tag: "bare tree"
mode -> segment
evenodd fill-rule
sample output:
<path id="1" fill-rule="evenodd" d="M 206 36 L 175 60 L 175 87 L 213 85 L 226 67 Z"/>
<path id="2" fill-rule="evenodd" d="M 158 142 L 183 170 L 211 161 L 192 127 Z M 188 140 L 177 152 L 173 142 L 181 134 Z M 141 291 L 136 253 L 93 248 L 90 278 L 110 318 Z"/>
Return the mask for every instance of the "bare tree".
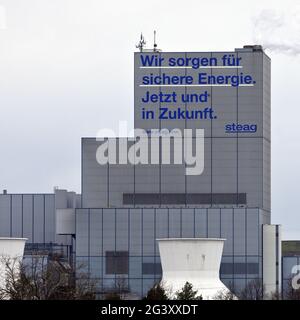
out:
<path id="1" fill-rule="evenodd" d="M 283 290 L 283 299 L 286 300 L 300 300 L 300 289 L 297 289 L 293 288 L 292 282 L 292 278 L 288 280 L 287 285 Z"/>
<path id="2" fill-rule="evenodd" d="M 125 276 L 121 275 L 122 276 L 117 276 L 115 283 L 115 287 L 116 291 L 119 295 L 121 300 L 125 299 L 126 295 L 129 291 L 128 280 Z"/>
<path id="3" fill-rule="evenodd" d="M 118 275 L 120 276 L 116 276 L 113 286 L 109 287 L 105 289 L 104 298 L 106 300 L 124 300 L 129 293 L 130 289 L 129 291 L 128 278 L 123 275 Z"/>
<path id="4" fill-rule="evenodd" d="M 266 294 L 265 291 L 265 285 L 263 284 L 261 279 L 255 279 L 253 280 L 248 282 L 244 289 L 240 292 L 239 297 L 242 300 L 263 300 Z"/>
<path id="5" fill-rule="evenodd" d="M 83 272 L 78 267 L 75 274 L 75 269 L 67 263 L 65 263 L 58 257 L 54 257 L 49 262 L 47 256 L 33 256 L 31 263 L 26 264 L 19 259 L 14 259 L 10 258 L 2 259 L 2 264 L 5 270 L 5 281 L 0 288 L 0 298 L 14 300 L 65 300 L 88 299 L 95 299 L 95 282 L 90 280 L 87 274 Z"/>
<path id="6" fill-rule="evenodd" d="M 277 291 L 273 292 L 270 294 L 270 299 L 273 300 L 282 300 L 282 298 L 281 294 Z"/>
<path id="7" fill-rule="evenodd" d="M 213 298 L 213 300 L 237 300 L 234 287 L 233 288 L 232 283 L 230 283 L 228 287 L 228 290 L 225 290 L 225 289 L 218 292 Z"/>
<path id="8" fill-rule="evenodd" d="M 106 293 L 104 297 L 104 300 L 122 300 L 119 294 L 115 292 L 108 292 L 110 293 Z"/>

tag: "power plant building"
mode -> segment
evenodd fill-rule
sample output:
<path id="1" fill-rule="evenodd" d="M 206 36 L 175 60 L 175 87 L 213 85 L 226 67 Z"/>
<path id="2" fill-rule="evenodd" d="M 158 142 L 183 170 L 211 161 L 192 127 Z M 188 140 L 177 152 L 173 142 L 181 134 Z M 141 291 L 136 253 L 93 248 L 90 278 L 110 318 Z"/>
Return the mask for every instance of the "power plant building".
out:
<path id="1" fill-rule="evenodd" d="M 81 138 L 82 164 L 81 180 L 82 188 L 80 196 L 60 190 L 53 194 L 37 197 L 0 195 L 0 211 L 3 222 L 0 236 L 16 236 L 29 237 L 29 243 L 52 243 L 70 246 L 70 251 L 74 262 L 84 266 L 91 279 L 97 280 L 98 286 L 97 291 L 100 295 L 114 289 L 121 280 L 128 295 L 143 297 L 152 286 L 162 278 L 157 239 L 176 238 L 225 238 L 220 277 L 226 286 L 242 291 L 250 280 L 260 279 L 269 292 L 281 292 L 281 279 L 280 226 L 271 225 L 271 138 L 270 129 L 271 107 L 271 61 L 260 46 L 246 46 L 231 52 L 177 52 L 143 51 L 134 53 L 134 129 L 144 129 L 147 136 L 142 137 L 113 139 Z M 193 164 L 184 162 L 164 164 L 162 160 L 166 137 L 162 133 L 165 129 L 183 132 L 190 129 L 192 147 L 202 146 L 202 152 L 199 157 L 199 174 L 193 174 Z M 128 149 L 132 148 L 134 157 L 142 156 L 134 148 L 138 140 L 150 148 L 143 162 L 109 163 L 100 164 L 97 156 L 102 145 L 107 143 L 111 149 L 116 145 L 116 159 L 127 159 Z M 158 154 L 156 164 L 152 160 L 150 137 L 157 140 Z M 171 138 L 170 151 L 172 161 L 176 156 L 175 146 Z M 187 152 L 184 146 L 181 155 L 184 160 Z M 30 216 L 30 220 L 23 221 L 24 214 Z M 183 137 L 178 139 L 184 145 L 185 141 Z M 119 149 L 120 144 L 127 148 Z"/>

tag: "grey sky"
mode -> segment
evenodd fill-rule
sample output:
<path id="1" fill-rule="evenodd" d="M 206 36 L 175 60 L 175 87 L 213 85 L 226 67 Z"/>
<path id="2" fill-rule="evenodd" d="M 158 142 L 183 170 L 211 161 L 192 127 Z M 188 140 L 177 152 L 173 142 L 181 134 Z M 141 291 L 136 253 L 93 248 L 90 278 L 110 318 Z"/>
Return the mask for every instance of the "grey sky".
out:
<path id="1" fill-rule="evenodd" d="M 269 48 L 268 53 L 272 59 L 272 223 L 283 223 L 285 239 L 300 238 L 300 222 L 298 216 L 298 183 L 300 179 L 299 160 L 300 150 L 299 99 L 300 69 L 300 1 L 295 0 L 277 1 L 272 0 L 232 1 L 213 0 L 207 1 L 192 0 L 178 1 L 151 1 L 49 0 L 0 0 L 0 146 L 1 150 L 0 173 L 1 179 L 0 188 L 13 192 L 52 192 L 53 185 L 80 192 L 80 137 L 85 136 L 95 136 L 98 130 L 104 127 L 116 128 L 119 120 L 128 120 L 133 127 L 133 53 L 141 31 L 151 45 L 153 30 L 157 30 L 159 47 L 166 51 L 224 51 L 259 42 Z"/>

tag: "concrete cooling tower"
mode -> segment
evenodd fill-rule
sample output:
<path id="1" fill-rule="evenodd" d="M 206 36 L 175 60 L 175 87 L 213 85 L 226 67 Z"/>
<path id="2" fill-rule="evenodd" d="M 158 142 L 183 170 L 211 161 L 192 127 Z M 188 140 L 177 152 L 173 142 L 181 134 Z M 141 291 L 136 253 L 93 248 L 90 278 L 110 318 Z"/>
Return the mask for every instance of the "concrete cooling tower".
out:
<path id="1" fill-rule="evenodd" d="M 1 238 L 0 236 L 0 289 L 1 287 L 2 289 L 5 284 L 6 280 L 6 263 L 8 263 L 10 267 L 15 268 L 14 272 L 18 273 L 18 262 L 22 260 L 24 252 L 25 243 L 27 239 L 23 238 Z"/>
<path id="2" fill-rule="evenodd" d="M 224 243 L 225 239 L 157 239 L 159 248 L 163 274 L 162 279 L 163 286 L 171 291 L 171 298 L 174 298 L 176 291 L 180 291 L 187 281 L 193 285 L 193 289 L 198 291 L 197 295 L 202 295 L 202 299 L 213 299 L 221 292 L 225 293 L 229 291 L 227 287 L 220 281 L 219 274 Z"/>

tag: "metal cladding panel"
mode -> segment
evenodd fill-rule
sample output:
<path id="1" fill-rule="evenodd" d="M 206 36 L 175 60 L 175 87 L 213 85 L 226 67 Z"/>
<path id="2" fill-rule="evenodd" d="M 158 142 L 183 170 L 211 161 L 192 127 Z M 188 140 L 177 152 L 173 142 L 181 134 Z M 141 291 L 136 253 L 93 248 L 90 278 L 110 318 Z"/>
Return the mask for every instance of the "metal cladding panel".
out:
<path id="1" fill-rule="evenodd" d="M 108 207 L 108 165 L 99 166 L 96 160 L 96 155 L 97 149 L 100 143 L 97 142 L 96 139 L 86 139 L 82 139 L 82 201 L 82 207 Z"/>
<path id="2" fill-rule="evenodd" d="M 27 244 L 28 243 L 32 243 L 34 242 L 33 225 L 34 221 L 33 208 L 33 196 L 31 195 L 24 195 L 23 198 L 23 236 L 27 238 L 28 238 Z"/>
<path id="3" fill-rule="evenodd" d="M 76 209 L 75 232 L 76 230 L 76 256 L 88 256 L 90 252 L 89 245 L 89 209 Z M 102 245 L 103 244 L 99 242 L 98 246 L 101 247 Z"/>
<path id="4" fill-rule="evenodd" d="M 33 213 L 34 225 L 33 230 L 34 238 L 34 242 L 39 243 L 45 243 L 45 228 L 46 230 L 45 221 L 45 199 L 44 195 L 34 195 L 33 200 Z"/>
<path id="5" fill-rule="evenodd" d="M 56 211 L 55 204 L 59 206 L 63 206 L 64 201 L 61 201 L 65 194 L 64 192 L 58 194 L 57 202 L 55 198 L 55 194 L 14 194 L 0 195 L 0 236 L 17 237 L 24 237 L 28 239 L 26 244 L 45 244 L 47 243 L 70 244 L 70 237 L 58 235 L 57 236 L 55 224 L 55 215 Z"/>
<path id="6" fill-rule="evenodd" d="M 11 236 L 10 231 L 11 224 L 10 213 L 10 206 L 11 204 L 9 195 L 3 195 L 1 196 L 0 197 L 0 213 L 1 211 L 0 220 L 0 236 L 4 237 L 8 237 Z"/>
<path id="7" fill-rule="evenodd" d="M 46 225 L 45 232 L 45 241 L 46 243 L 55 242 L 56 235 L 55 228 L 55 196 L 53 195 L 46 195 L 45 198 L 45 227 Z"/>
<path id="8" fill-rule="evenodd" d="M 23 225 L 22 218 L 22 195 L 12 195 L 12 235 L 16 237 L 22 237 L 22 223 Z"/>

